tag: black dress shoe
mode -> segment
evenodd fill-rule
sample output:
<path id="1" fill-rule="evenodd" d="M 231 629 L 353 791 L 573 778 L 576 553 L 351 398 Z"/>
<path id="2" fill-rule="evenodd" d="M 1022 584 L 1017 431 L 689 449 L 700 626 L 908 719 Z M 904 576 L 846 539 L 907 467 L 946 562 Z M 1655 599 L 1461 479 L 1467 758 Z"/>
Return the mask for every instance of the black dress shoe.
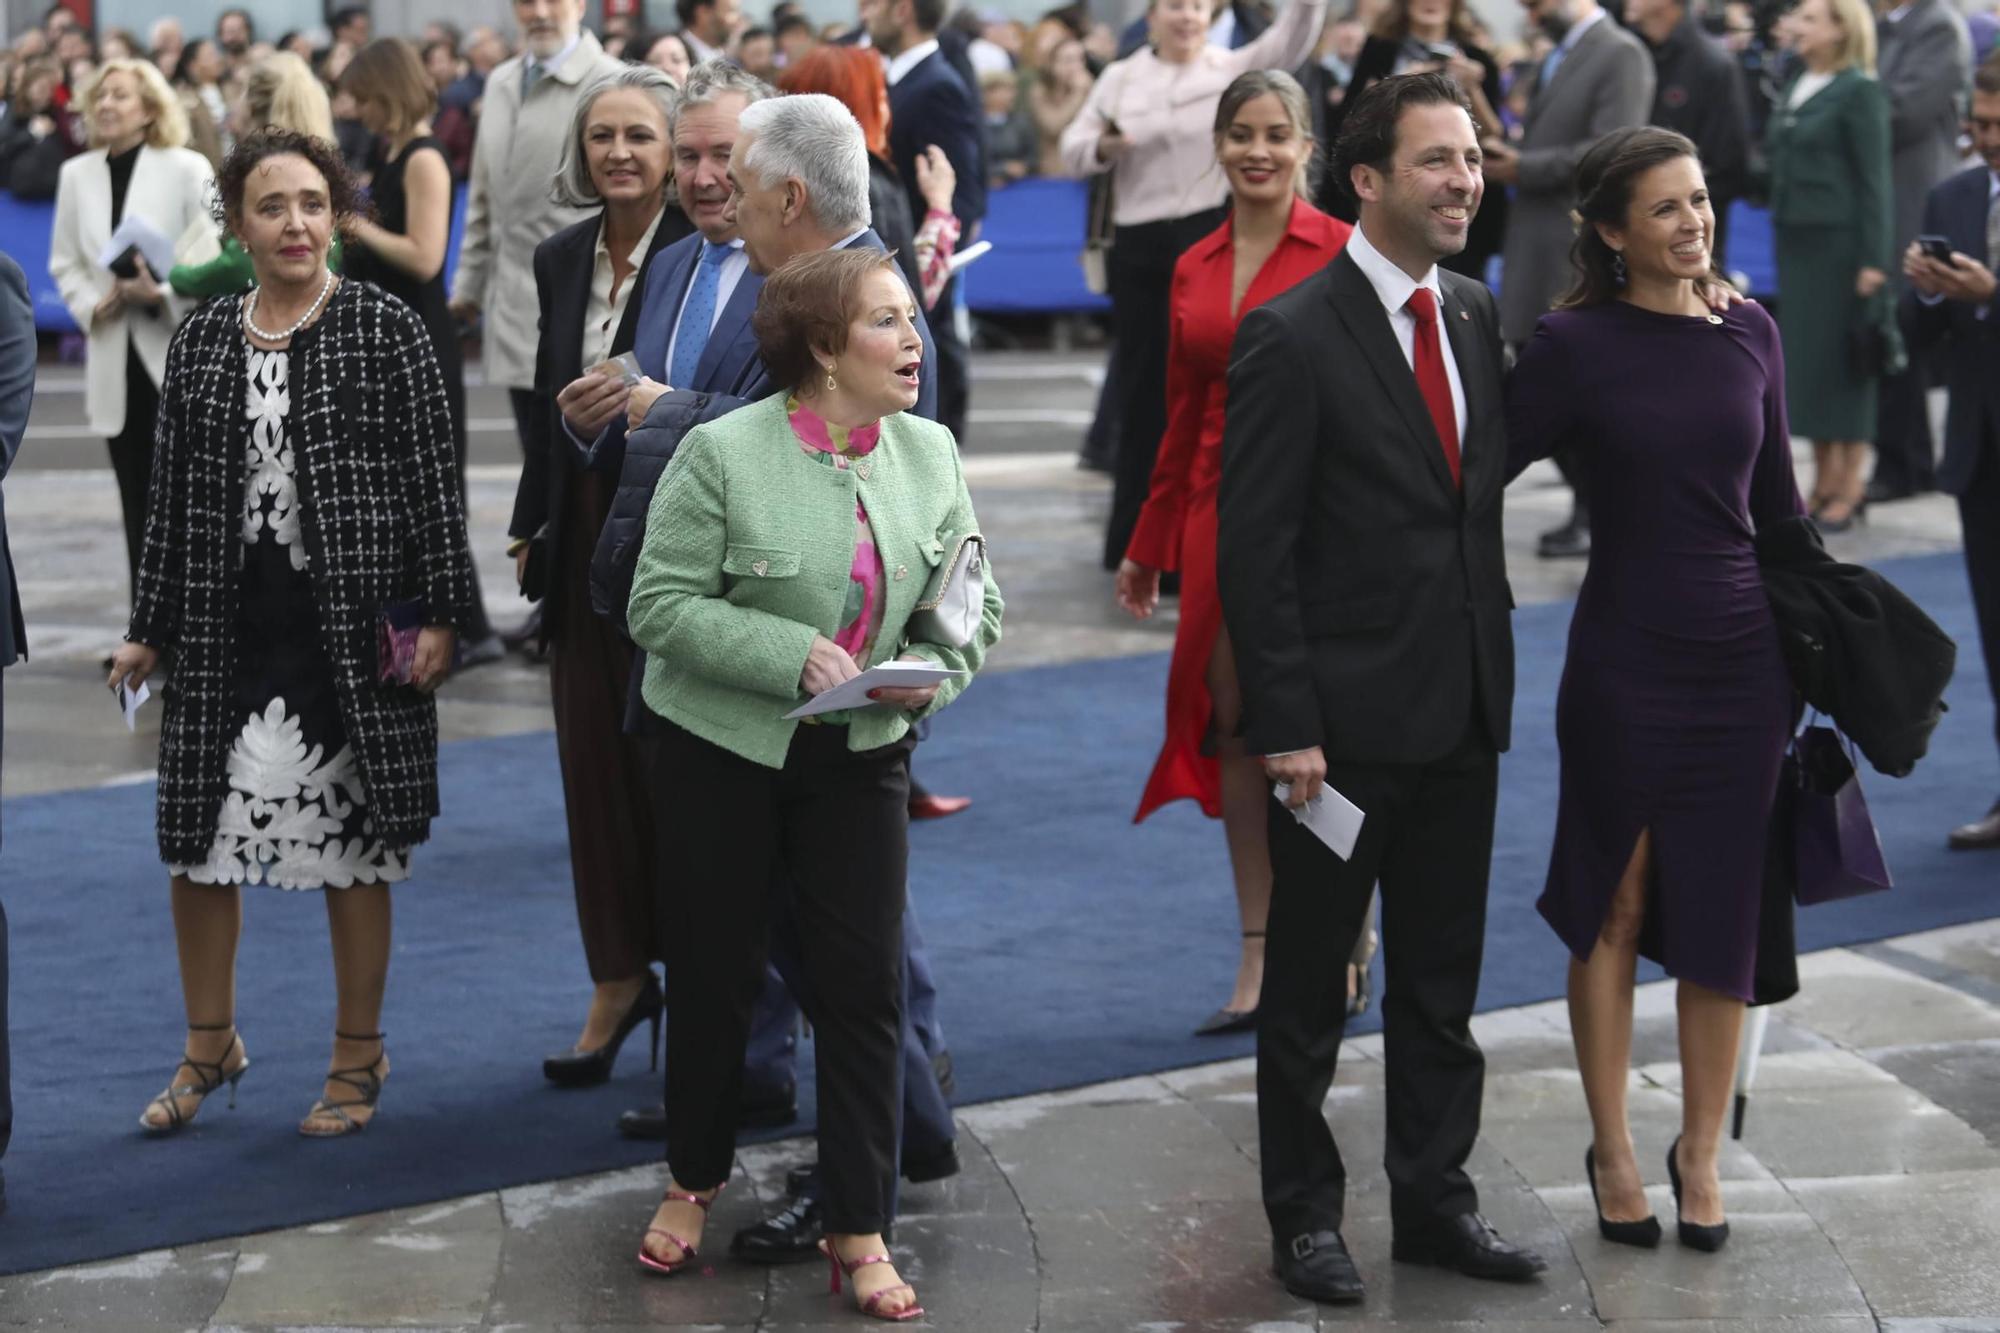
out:
<path id="1" fill-rule="evenodd" d="M 1204 1036 L 1228 1035 L 1255 1031 L 1258 1013 L 1255 1008 L 1245 1011 L 1235 1011 L 1225 1007 L 1218 1010 L 1195 1029 L 1193 1035 Z"/>
<path id="2" fill-rule="evenodd" d="M 1950 848 L 1956 850 L 1976 850 L 2000 848 L 2000 802 L 1996 804 L 1984 817 L 1953 830 L 1948 839 Z"/>
<path id="3" fill-rule="evenodd" d="M 1362 1301 L 1365 1293 L 1361 1279 L 1341 1236 L 1335 1230 L 1299 1234 L 1287 1242 L 1274 1242 L 1273 1274 L 1290 1294 L 1324 1304 L 1354 1304 Z"/>
<path id="4" fill-rule="evenodd" d="M 901 1172 L 904 1180 L 912 1184 L 925 1184 L 955 1176 L 962 1168 L 954 1143 L 946 1143 L 942 1148 L 923 1154 L 903 1154 Z"/>
<path id="5" fill-rule="evenodd" d="M 792 1199 L 785 1208 L 760 1222 L 739 1230 L 732 1238 L 729 1251 L 733 1257 L 749 1262 L 774 1265 L 806 1262 L 820 1257 L 818 1245 L 823 1235 L 820 1201 L 815 1190 Z"/>
<path id="6" fill-rule="evenodd" d="M 1547 1263 L 1540 1255 L 1503 1240 L 1480 1214 L 1469 1213 L 1436 1222 L 1421 1232 L 1395 1235 L 1391 1255 L 1396 1261 L 1448 1268 L 1475 1278 L 1505 1281 L 1527 1281 L 1546 1271 Z"/>
<path id="7" fill-rule="evenodd" d="M 663 1104 L 631 1109 L 621 1112 L 617 1124 L 620 1135 L 632 1139 L 646 1141 L 663 1141 L 666 1137 L 666 1118 Z"/>
<path id="8" fill-rule="evenodd" d="M 1586 558 L 1590 553 L 1591 543 L 1589 526 L 1572 520 L 1561 527 L 1542 533 L 1538 540 L 1538 555 L 1544 559 Z"/>

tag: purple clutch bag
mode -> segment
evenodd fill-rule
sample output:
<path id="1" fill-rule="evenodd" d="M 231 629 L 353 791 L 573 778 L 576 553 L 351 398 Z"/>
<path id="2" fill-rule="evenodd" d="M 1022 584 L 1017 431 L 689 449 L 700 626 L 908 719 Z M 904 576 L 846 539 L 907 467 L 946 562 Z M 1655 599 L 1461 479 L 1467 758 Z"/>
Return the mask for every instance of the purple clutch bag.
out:
<path id="1" fill-rule="evenodd" d="M 404 601 L 384 606 L 378 620 L 378 680 L 386 683 L 411 684 L 418 639 L 424 623 L 424 604 L 419 601 Z"/>

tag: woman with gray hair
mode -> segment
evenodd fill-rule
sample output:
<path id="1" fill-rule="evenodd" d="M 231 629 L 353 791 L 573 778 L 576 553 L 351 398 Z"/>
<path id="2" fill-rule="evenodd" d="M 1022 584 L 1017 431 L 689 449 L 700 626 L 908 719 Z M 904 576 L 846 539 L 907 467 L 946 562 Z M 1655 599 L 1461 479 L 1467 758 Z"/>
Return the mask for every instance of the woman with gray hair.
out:
<path id="1" fill-rule="evenodd" d="M 663 999 L 650 967 L 659 954 L 655 920 L 655 864 L 649 789 L 641 750 L 621 725 L 632 663 L 631 647 L 590 608 L 587 567 L 609 510 L 616 478 L 581 470 L 577 447 L 624 413 L 629 388 L 621 373 L 592 374 L 631 348 L 640 317 L 646 270 L 655 253 L 694 230 L 671 192 L 671 123 L 679 91 L 669 76 L 648 65 L 631 65 L 598 77 L 581 93 L 553 186 L 557 201 L 571 207 L 599 206 L 598 213 L 545 239 L 533 254 L 541 327 L 528 446 L 509 530 L 522 593 L 541 602 L 540 639 L 548 655 L 559 761 L 563 778 L 574 891 L 585 956 L 596 990 L 574 1047 L 544 1060 L 544 1076 L 560 1086 L 588 1086 L 607 1080 L 624 1039 L 641 1023 L 650 1023 L 656 1048 Z"/>

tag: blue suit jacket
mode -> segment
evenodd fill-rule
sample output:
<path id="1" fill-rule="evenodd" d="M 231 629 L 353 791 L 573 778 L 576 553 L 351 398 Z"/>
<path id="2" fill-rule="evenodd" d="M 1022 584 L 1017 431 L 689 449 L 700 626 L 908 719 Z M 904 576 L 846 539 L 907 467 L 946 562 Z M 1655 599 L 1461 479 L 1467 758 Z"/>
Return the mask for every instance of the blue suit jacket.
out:
<path id="1" fill-rule="evenodd" d="M 1949 494 L 1962 494 L 1969 487 L 1988 441 L 2000 453 L 2000 299 L 1982 314 L 1967 302 L 1949 300 L 1926 306 L 1912 290 L 1902 297 L 1904 326 L 1915 349 L 1944 343 L 1949 400 L 1944 455 L 1937 469 L 1938 486 Z M 1991 172 L 1982 164 L 1944 180 L 1929 192 L 1920 233 L 1947 236 L 1955 252 L 1984 258 Z"/>
<path id="2" fill-rule="evenodd" d="M 987 176 L 980 100 L 939 50 L 922 60 L 889 90 L 891 114 L 890 147 L 892 160 L 909 196 L 912 220 L 920 226 L 927 207 L 917 186 L 916 158 L 928 144 L 942 149 L 957 175 L 952 210 L 968 232 L 986 213 Z"/>
<path id="3" fill-rule="evenodd" d="M 660 315 L 642 319 L 633 348 L 644 374 L 661 383 L 670 383 L 665 361 L 704 242 L 699 233 L 681 240 L 662 252 L 651 268 L 646 282 L 645 310 Z M 695 372 L 694 383 L 672 387 L 708 392 L 732 392 L 740 387 L 741 378 L 756 359 L 759 350 L 749 321 L 765 278 L 752 272 L 745 272 L 715 322 Z"/>
<path id="4" fill-rule="evenodd" d="M 0 483 L 4 480 L 25 435 L 34 385 L 37 350 L 33 311 L 25 275 L 13 259 L 0 253 Z M 26 641 L 19 596 L 7 544 L 4 499 L 0 497 L 0 668 L 26 655 Z"/>

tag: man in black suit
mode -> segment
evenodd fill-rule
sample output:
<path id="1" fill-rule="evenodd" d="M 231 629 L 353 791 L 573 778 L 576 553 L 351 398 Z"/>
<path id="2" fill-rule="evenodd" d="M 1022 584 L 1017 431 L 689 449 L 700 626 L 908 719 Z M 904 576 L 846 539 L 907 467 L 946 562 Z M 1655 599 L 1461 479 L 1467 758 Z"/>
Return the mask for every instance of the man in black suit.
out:
<path id="1" fill-rule="evenodd" d="M 1346 116 L 1334 166 L 1359 203 L 1359 228 L 1328 268 L 1244 317 L 1232 352 L 1219 498 L 1218 585 L 1243 689 L 1246 743 L 1287 793 L 1268 813 L 1274 879 L 1258 1037 L 1258 1112 L 1264 1202 L 1274 1238 L 1274 1273 L 1292 1293 L 1328 1303 L 1360 1301 L 1363 1285 L 1341 1238 L 1346 1172 L 1322 1109 L 1337 1059 L 1347 1005 L 1343 972 L 1378 880 L 1388 963 L 1383 1001 L 1389 1102 L 1387 1148 L 1395 1258 L 1497 1279 L 1532 1279 L 1545 1261 L 1500 1239 L 1483 1219 L 1465 1164 L 1478 1132 L 1485 1062 L 1468 1028 L 1479 984 L 1499 754 L 1508 744 L 1514 667 L 1501 518 L 1505 463 L 1499 314 L 1484 285 L 1437 268 L 1437 259 L 1461 251 L 1484 190 L 1477 133 L 1462 93 L 1441 75 L 1415 73 L 1375 83 Z M 1365 812 L 1357 843 L 1342 860 L 1293 816 L 1328 786 Z"/>
<path id="2" fill-rule="evenodd" d="M 973 240 L 986 209 L 986 172 L 980 100 L 940 49 L 938 33 L 946 15 L 946 0 L 861 0 L 860 15 L 872 44 L 885 59 L 890 103 L 890 146 L 893 163 L 908 193 L 912 220 L 919 227 L 928 207 L 919 191 L 916 162 L 929 145 L 941 148 L 957 176 L 952 208 L 967 241 Z M 939 421 L 963 442 L 969 403 L 969 352 L 954 330 L 955 280 L 947 284 L 934 307 L 940 318 L 933 329 L 938 349 Z"/>
<path id="3" fill-rule="evenodd" d="M 1628 0 L 1623 21 L 1644 40 L 1653 58 L 1657 79 L 1650 123 L 1682 133 L 1695 142 L 1715 211 L 1713 255 L 1718 266 L 1726 265 L 1726 242 L 1730 205 L 1747 187 L 1750 169 L 1750 117 L 1745 87 L 1734 55 L 1700 26 L 1698 0 Z"/>
<path id="4" fill-rule="evenodd" d="M 23 271 L 12 259 L 0 253 L 0 483 L 4 480 L 25 434 L 34 385 L 37 349 L 32 303 Z M 4 499 L 0 497 L 0 672 L 27 653 L 18 592 L 6 538 Z M 13 1122 L 7 1013 L 8 967 L 8 938 L 4 904 L 0 904 L 0 1158 L 4 1158 L 11 1136 Z M 0 686 L 0 740 L 4 739 L 4 691 Z M 4 1173 L 0 1171 L 0 1214 L 5 1212 Z"/>
<path id="5" fill-rule="evenodd" d="M 1903 299 L 1903 317 L 1914 347 L 1942 347 L 1950 396 L 1944 457 L 1936 472 L 1939 488 L 1956 496 L 1962 521 L 1964 552 L 1990 685 L 2000 713 L 2000 308 L 1996 272 L 2000 272 L 2000 54 L 1988 58 L 1975 74 L 1969 127 L 1982 163 L 1943 182 L 1929 192 L 1920 235 L 1945 237 L 1953 251 L 1949 264 L 1925 255 L 1921 241 L 1913 242 L 1903 261 L 1912 289 Z M 1986 815 L 1950 833 L 1950 846 L 1963 850 L 2000 848 L 2000 801 Z"/>

